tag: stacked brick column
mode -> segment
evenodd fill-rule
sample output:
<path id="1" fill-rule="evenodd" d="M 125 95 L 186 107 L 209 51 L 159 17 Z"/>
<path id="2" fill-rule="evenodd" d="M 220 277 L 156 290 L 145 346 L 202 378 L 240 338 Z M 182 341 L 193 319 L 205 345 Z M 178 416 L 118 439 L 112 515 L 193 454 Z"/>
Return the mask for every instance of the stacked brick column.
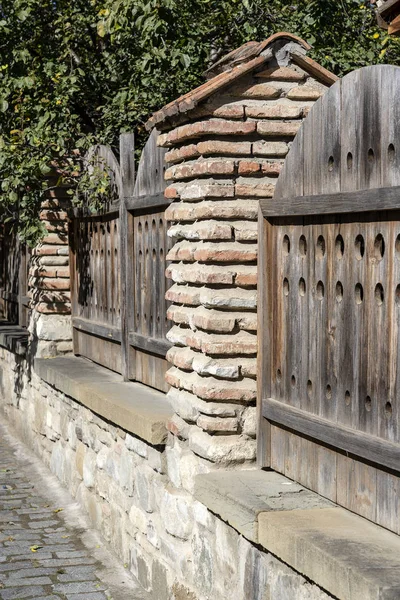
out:
<path id="1" fill-rule="evenodd" d="M 69 255 L 67 209 L 69 202 L 66 187 L 55 187 L 56 180 L 50 179 L 47 199 L 43 201 L 40 216 L 47 233 L 38 246 L 33 249 L 30 262 L 29 277 L 29 292 L 32 310 L 29 327 L 32 337 L 32 341 L 36 346 L 36 356 L 53 356 L 57 354 L 63 354 L 72 350 L 72 339 L 71 320 Z"/>
<path id="2" fill-rule="evenodd" d="M 166 275 L 174 282 L 166 295 L 171 304 L 168 315 L 174 324 L 166 337 L 175 345 L 166 355 L 172 366 L 166 376 L 171 388 L 168 395 L 176 414 L 168 425 L 177 445 L 189 446 L 192 453 L 215 463 L 229 464 L 254 461 L 256 452 L 256 407 L 257 293 L 257 219 L 259 198 L 273 197 L 274 186 L 291 143 L 309 109 L 327 87 L 289 60 L 285 53 L 285 62 L 280 64 L 276 55 L 260 69 L 244 76 L 185 114 L 184 120 L 166 121 L 156 126 L 164 130 L 158 144 L 168 148 L 166 177 L 168 184 L 166 195 L 174 200 L 165 213 L 171 223 L 168 235 L 176 242 L 168 256 L 170 263 Z"/>

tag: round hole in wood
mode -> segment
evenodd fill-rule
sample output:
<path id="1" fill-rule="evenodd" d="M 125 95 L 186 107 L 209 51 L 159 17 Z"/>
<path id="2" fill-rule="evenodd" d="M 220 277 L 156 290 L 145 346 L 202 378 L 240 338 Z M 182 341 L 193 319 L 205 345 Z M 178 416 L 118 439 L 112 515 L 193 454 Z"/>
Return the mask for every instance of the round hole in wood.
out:
<path id="1" fill-rule="evenodd" d="M 318 258 L 323 258 L 323 257 L 325 254 L 326 250 L 326 246 L 324 237 L 321 235 L 317 238 L 316 253 Z"/>
<path id="2" fill-rule="evenodd" d="M 339 281 L 338 281 L 335 288 L 336 298 L 337 302 L 342 302 L 343 298 L 343 286 L 341 282 Z"/>
<path id="3" fill-rule="evenodd" d="M 148 230 L 148 223 L 146 219 L 145 224 L 145 231 L 147 234 Z"/>
<path id="4" fill-rule="evenodd" d="M 307 382 L 307 392 L 308 396 L 311 396 L 312 392 L 312 387 L 313 389 L 312 382 L 313 381 L 309 380 Z"/>
<path id="5" fill-rule="evenodd" d="M 345 403 L 348 407 L 350 404 L 351 400 L 351 396 L 349 391 L 347 390 L 345 393 Z"/>
<path id="6" fill-rule="evenodd" d="M 347 157 L 347 166 L 348 170 L 351 170 L 353 165 L 353 157 L 351 152 L 348 152 Z"/>
<path id="7" fill-rule="evenodd" d="M 332 397 L 332 390 L 330 385 L 328 384 L 326 387 L 326 397 L 329 401 Z"/>
<path id="8" fill-rule="evenodd" d="M 279 369 L 277 369 L 277 372 L 276 377 L 278 382 L 281 382 L 282 376 L 281 370 Z"/>
<path id="9" fill-rule="evenodd" d="M 300 296 L 304 296 L 306 292 L 306 284 L 304 278 L 300 278 L 299 283 L 299 292 Z"/>
<path id="10" fill-rule="evenodd" d="M 365 244 L 363 236 L 360 234 L 356 236 L 355 242 L 355 246 L 356 256 L 357 260 L 361 260 L 363 258 L 365 251 Z"/>
<path id="11" fill-rule="evenodd" d="M 383 257 L 385 252 L 385 242 L 383 237 L 382 234 L 378 234 L 375 239 L 374 246 L 374 255 L 377 260 L 382 260 Z"/>
<path id="12" fill-rule="evenodd" d="M 400 306 L 400 284 L 398 284 L 395 291 L 395 300 L 397 305 Z"/>
<path id="13" fill-rule="evenodd" d="M 365 401 L 365 408 L 367 412 L 370 412 L 372 409 L 372 402 L 371 397 L 367 395 Z"/>
<path id="14" fill-rule="evenodd" d="M 344 242 L 343 237 L 339 234 L 336 238 L 335 242 L 335 246 L 336 254 L 337 258 L 340 259 L 343 257 L 344 251 Z"/>
<path id="15" fill-rule="evenodd" d="M 388 158 L 389 162 L 394 162 L 395 158 L 395 148 L 393 144 L 391 142 L 388 147 Z"/>
<path id="16" fill-rule="evenodd" d="M 324 296 L 324 285 L 322 281 L 318 281 L 316 289 L 316 295 L 319 300 L 322 300 Z"/>
<path id="17" fill-rule="evenodd" d="M 299 241 L 299 249 L 300 255 L 305 256 L 307 253 L 307 241 L 304 235 L 301 235 Z"/>
<path id="18" fill-rule="evenodd" d="M 384 293 L 383 286 L 379 283 L 378 283 L 375 288 L 375 299 L 378 306 L 382 305 L 384 300 Z"/>
<path id="19" fill-rule="evenodd" d="M 328 160 L 328 170 L 329 172 L 333 171 L 334 165 L 334 157 L 332 156 L 330 156 Z"/>
<path id="20" fill-rule="evenodd" d="M 361 284 L 359 283 L 357 283 L 355 287 L 355 299 L 357 304 L 361 304 L 363 301 L 363 288 Z"/>
<path id="21" fill-rule="evenodd" d="M 392 404 L 389 402 L 388 401 L 385 405 L 385 414 L 389 419 L 392 415 Z"/>
<path id="22" fill-rule="evenodd" d="M 283 283 L 283 292 L 285 296 L 288 296 L 289 292 L 289 282 L 287 278 L 284 278 Z"/>
<path id="23" fill-rule="evenodd" d="M 295 387 L 296 383 L 296 379 L 294 375 L 292 375 L 291 380 L 291 386 L 294 387 Z"/>
<path id="24" fill-rule="evenodd" d="M 283 247 L 283 251 L 285 255 L 288 255 L 290 251 L 290 240 L 288 236 L 286 234 L 283 238 L 283 242 L 282 243 Z"/>
<path id="25" fill-rule="evenodd" d="M 368 151 L 367 155 L 368 161 L 369 163 L 370 161 L 370 163 L 374 161 L 374 152 L 372 148 L 371 147 Z"/>

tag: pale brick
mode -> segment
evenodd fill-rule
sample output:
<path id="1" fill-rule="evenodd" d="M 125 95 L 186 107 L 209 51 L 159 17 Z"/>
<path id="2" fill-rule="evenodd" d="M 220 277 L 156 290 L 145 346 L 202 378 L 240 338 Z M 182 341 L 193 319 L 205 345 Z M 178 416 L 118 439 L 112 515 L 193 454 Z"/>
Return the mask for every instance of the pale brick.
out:
<path id="1" fill-rule="evenodd" d="M 236 274 L 234 269 L 221 267 L 223 266 L 217 267 L 213 265 L 207 265 L 195 263 L 190 265 L 181 263 L 177 264 L 170 264 L 166 270 L 166 277 L 172 279 L 174 282 L 181 283 L 214 284 L 225 284 L 230 285 L 234 283 L 235 276 Z"/>
<path id="2" fill-rule="evenodd" d="M 54 210 L 42 210 L 39 215 L 40 219 L 44 221 L 55 221 L 55 220 L 59 221 L 66 220 L 67 218 L 67 214 L 65 211 L 59 210 L 60 211 Z"/>
<path id="3" fill-rule="evenodd" d="M 237 288 L 219 289 L 214 289 L 200 288 L 199 303 L 209 308 L 232 309 L 238 310 L 245 309 L 254 309 L 257 305 L 257 291 L 250 289 Z"/>
<path id="4" fill-rule="evenodd" d="M 277 81 L 282 81 L 297 82 L 302 81 L 305 77 L 305 72 L 289 67 L 274 67 L 259 72 L 255 75 L 257 78 L 270 79 Z"/>
<path id="5" fill-rule="evenodd" d="M 222 119 L 211 119 L 204 121 L 199 121 L 194 123 L 190 123 L 176 128 L 166 134 L 160 135 L 157 141 L 157 145 L 164 147 L 183 142 L 188 140 L 211 135 L 227 135 L 238 136 L 252 134 L 255 130 L 255 122 L 239 122 L 229 121 Z"/>
<path id="6" fill-rule="evenodd" d="M 211 334 L 204 331 L 200 331 L 194 332 L 189 329 L 183 329 L 174 325 L 167 334 L 167 339 L 172 343 L 178 343 L 184 346 L 189 346 L 194 349 L 198 350 L 211 355 L 223 355 L 256 354 L 257 350 L 257 340 L 256 336 L 245 331 L 241 331 L 238 333 L 229 335 L 219 334 Z"/>
<path id="7" fill-rule="evenodd" d="M 235 194 L 235 188 L 232 180 L 219 180 L 207 179 L 203 180 L 194 180 L 187 184 L 180 186 L 180 199 L 188 201 L 195 201 L 212 197 L 213 198 L 232 198 Z"/>
<path id="8" fill-rule="evenodd" d="M 238 431 L 239 425 L 238 419 L 234 418 L 230 418 L 212 417 L 204 415 L 200 415 L 196 422 L 197 426 L 205 431 L 215 433 L 221 432 L 230 433 L 235 433 Z"/>
<path id="9" fill-rule="evenodd" d="M 69 263 L 69 258 L 67 257 L 57 256 L 53 256 L 49 255 L 49 256 L 44 255 L 38 259 L 38 264 L 42 266 L 67 266 Z"/>
<path id="10" fill-rule="evenodd" d="M 170 301 L 184 304 L 188 304 L 192 306 L 197 306 L 201 304 L 200 295 L 201 291 L 199 288 L 195 288 L 187 286 L 183 286 L 175 284 L 166 292 L 166 299 Z"/>
<path id="11" fill-rule="evenodd" d="M 268 83 L 257 83 L 255 84 L 251 84 L 236 89 L 232 92 L 236 96 L 241 96 L 245 98 L 261 98 L 266 100 L 270 100 L 278 98 L 281 94 L 282 88 L 273 86 Z"/>
<path id="12" fill-rule="evenodd" d="M 42 256 L 46 255 L 47 256 L 56 255 L 58 254 L 59 246 L 55 245 L 41 245 L 41 244 L 32 249 L 32 255 L 35 256 Z"/>
<path id="13" fill-rule="evenodd" d="M 235 191 L 237 196 L 244 197 L 273 197 L 275 188 L 275 183 L 265 177 L 260 178 L 240 177 L 236 180 Z"/>
<path id="14" fill-rule="evenodd" d="M 257 222 L 253 221 L 241 221 L 232 223 L 235 239 L 238 241 L 257 241 L 258 235 L 258 226 Z"/>
<path id="15" fill-rule="evenodd" d="M 242 244 L 238 242 L 224 242 L 218 243 L 206 242 L 200 245 L 200 243 L 194 252 L 194 259 L 204 262 L 205 261 L 228 262 L 244 262 L 255 261 L 257 258 L 257 245 L 252 245 Z"/>
<path id="16" fill-rule="evenodd" d="M 291 138 L 295 136 L 298 130 L 301 125 L 302 121 L 279 121 L 269 120 L 267 121 L 259 121 L 257 124 L 257 131 L 261 136 L 268 137 L 278 137 Z"/>
<path id="17" fill-rule="evenodd" d="M 324 91 L 316 88 L 304 85 L 305 86 L 300 86 L 292 88 L 287 94 L 287 98 L 293 100 L 311 100 L 315 101 L 319 99 L 323 95 Z"/>
<path id="18" fill-rule="evenodd" d="M 241 201 L 235 200 L 226 200 L 224 201 L 203 201 L 196 204 L 188 203 L 173 203 L 167 207 L 165 214 L 165 218 L 170 221 L 194 221 L 198 219 L 233 218 L 256 219 L 258 214 L 258 200 L 245 200 Z"/>
<path id="19" fill-rule="evenodd" d="M 39 289 L 54 290 L 69 290 L 70 286 L 69 279 L 51 278 L 44 278 L 40 277 L 35 279 L 33 286 Z"/>
<path id="20" fill-rule="evenodd" d="M 234 417 L 242 415 L 244 407 L 238 404 L 234 404 L 225 402 L 214 402 L 202 400 L 195 395 L 187 391 L 174 388 L 171 388 L 167 394 L 168 400 L 175 411 L 181 418 L 189 422 L 195 422 L 201 413 L 212 416 Z"/>
<path id="21" fill-rule="evenodd" d="M 235 162 L 231 160 L 215 159 L 209 159 L 207 160 L 203 160 L 192 162 L 187 162 L 168 168 L 165 172 L 165 179 L 184 179 L 193 178 L 205 175 L 233 175 L 235 172 Z"/>
<path id="22" fill-rule="evenodd" d="M 35 304 L 35 311 L 36 311 L 42 314 L 59 314 L 66 315 L 71 314 L 71 303 L 56 303 L 50 304 L 46 303 L 42 303 L 38 302 L 40 303 Z"/>
<path id="23" fill-rule="evenodd" d="M 226 464 L 243 462 L 248 461 L 254 461 L 256 456 L 256 442 L 243 436 L 235 436 L 231 435 L 225 436 L 212 436 L 196 427 L 191 427 L 189 434 L 189 446 L 192 451 L 200 456 L 213 462 Z"/>
<path id="24" fill-rule="evenodd" d="M 168 231 L 168 236 L 172 238 L 194 240 L 211 240 L 215 239 L 222 240 L 232 240 L 232 228 L 230 224 L 218 221 L 210 220 L 206 220 L 187 225 L 177 224 L 170 227 Z"/>
<path id="25" fill-rule="evenodd" d="M 278 104 L 270 106 L 266 104 L 263 106 L 246 106 L 246 116 L 250 118 L 259 119 L 300 119 L 303 115 L 303 109 L 299 106 L 293 106 L 282 104 Z"/>
<path id="26" fill-rule="evenodd" d="M 269 142 L 262 140 L 253 143 L 253 152 L 255 155 L 273 157 L 285 157 L 289 151 L 289 147 L 287 143 L 283 142 Z"/>
<path id="27" fill-rule="evenodd" d="M 251 142 L 239 142 L 216 140 L 208 140 L 197 143 L 197 149 L 200 154 L 205 155 L 223 155 L 232 156 L 251 155 Z"/>
<path id="28" fill-rule="evenodd" d="M 52 233 L 42 238 L 42 243 L 47 244 L 59 244 L 63 245 L 64 244 L 68 244 L 68 236 L 64 234 L 65 235 L 55 234 L 57 233 Z"/>
<path id="29" fill-rule="evenodd" d="M 192 158 L 197 157 L 201 154 L 194 143 L 189 145 L 174 149 L 172 149 L 166 153 L 165 158 L 165 163 L 173 163 Z"/>
<path id="30" fill-rule="evenodd" d="M 257 425 L 257 411 L 256 407 L 248 407 L 243 411 L 242 418 L 242 430 L 244 434 L 250 437 L 256 437 Z"/>
<path id="31" fill-rule="evenodd" d="M 189 426 L 186 421 L 177 414 L 175 414 L 167 421 L 166 426 L 167 430 L 171 432 L 174 435 L 182 439 L 187 440 L 189 435 Z"/>
<path id="32" fill-rule="evenodd" d="M 169 349 L 166 355 L 167 361 L 179 368 L 187 370 L 191 370 L 192 366 L 193 360 L 196 354 L 194 351 L 189 348 L 181 348 L 174 346 Z"/>

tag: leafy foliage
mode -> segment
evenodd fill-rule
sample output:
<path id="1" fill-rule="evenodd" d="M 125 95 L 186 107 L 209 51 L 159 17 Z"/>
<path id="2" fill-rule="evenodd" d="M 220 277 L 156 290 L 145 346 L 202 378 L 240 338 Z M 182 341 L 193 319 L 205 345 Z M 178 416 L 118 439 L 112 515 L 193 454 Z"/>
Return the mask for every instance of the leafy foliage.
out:
<path id="1" fill-rule="evenodd" d="M 0 0 L 0 199 L 2 220 L 13 220 L 18 207 L 19 229 L 22 236 L 34 243 L 42 233 L 37 216 L 40 203 L 49 181 L 47 177 L 52 166 L 58 168 L 65 178 L 78 182 L 83 167 L 81 157 L 93 143 L 107 143 L 117 148 L 119 132 L 135 130 L 138 136 L 138 151 L 146 138 L 143 124 L 150 113 L 201 82 L 201 74 L 209 64 L 210 57 L 217 58 L 248 40 L 263 39 L 277 31 L 288 31 L 298 34 L 313 45 L 312 56 L 323 65 L 340 75 L 361 66 L 385 61 L 400 65 L 399 41 L 387 38 L 377 26 L 372 4 L 358 0 L 300 0 L 295 3 L 276 0 Z M 83 176 L 80 186 L 89 190 L 92 184 Z M 104 173 L 93 190 L 102 189 Z"/>

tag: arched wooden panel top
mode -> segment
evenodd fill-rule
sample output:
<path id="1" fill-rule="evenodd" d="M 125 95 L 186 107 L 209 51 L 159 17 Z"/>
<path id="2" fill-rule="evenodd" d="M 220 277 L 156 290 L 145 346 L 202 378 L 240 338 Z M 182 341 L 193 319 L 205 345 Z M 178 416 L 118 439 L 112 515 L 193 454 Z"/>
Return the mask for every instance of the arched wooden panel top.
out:
<path id="1" fill-rule="evenodd" d="M 339 193 L 396 186 L 400 186 L 400 67 L 388 65 L 376 65 L 354 71 L 335 83 L 313 107 L 301 127 L 290 149 L 276 187 L 274 200 L 289 198 Z"/>

